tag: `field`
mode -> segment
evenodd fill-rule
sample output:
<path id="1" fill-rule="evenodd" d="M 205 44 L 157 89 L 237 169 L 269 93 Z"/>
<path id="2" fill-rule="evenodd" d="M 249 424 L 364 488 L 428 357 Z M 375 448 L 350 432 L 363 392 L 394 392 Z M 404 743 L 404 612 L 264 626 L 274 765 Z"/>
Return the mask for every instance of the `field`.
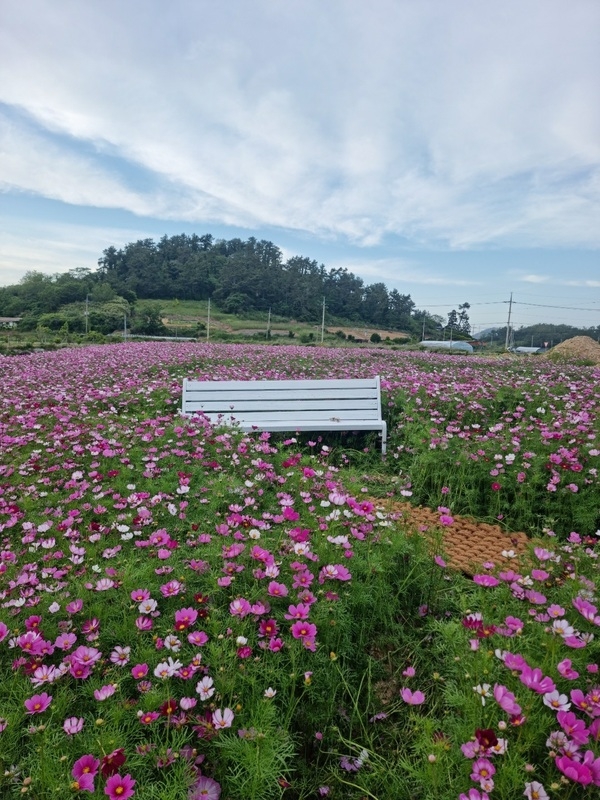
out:
<path id="1" fill-rule="evenodd" d="M 141 800 L 312 798 L 465 800 L 597 797 L 600 784 L 600 689 L 598 640 L 599 438 L 600 368 L 366 349 L 152 342 L 128 342 L 0 359 L 0 796 L 137 798 Z M 388 456 L 382 459 L 375 435 L 247 435 L 177 415 L 182 377 L 231 380 L 360 376 L 382 375 L 384 412 L 389 424 Z M 468 576 L 448 567 L 441 536 L 460 514 L 530 535 L 532 548 L 524 558 L 507 551 Z M 420 532 L 393 510 L 396 500 L 433 508 L 439 524 Z"/>

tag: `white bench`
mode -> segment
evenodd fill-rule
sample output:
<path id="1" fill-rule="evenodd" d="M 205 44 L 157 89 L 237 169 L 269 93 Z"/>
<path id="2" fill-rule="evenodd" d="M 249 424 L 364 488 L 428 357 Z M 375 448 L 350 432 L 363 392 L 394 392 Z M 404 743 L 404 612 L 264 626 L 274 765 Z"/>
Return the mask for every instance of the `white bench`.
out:
<path id="1" fill-rule="evenodd" d="M 376 430 L 382 433 L 382 454 L 386 453 L 387 423 L 382 419 L 380 385 L 380 376 L 368 379 L 344 379 L 260 381 L 202 381 L 183 379 L 182 415 L 203 414 L 214 424 L 238 424 L 243 431 L 259 430 L 272 432 L 287 431 L 349 431 Z"/>

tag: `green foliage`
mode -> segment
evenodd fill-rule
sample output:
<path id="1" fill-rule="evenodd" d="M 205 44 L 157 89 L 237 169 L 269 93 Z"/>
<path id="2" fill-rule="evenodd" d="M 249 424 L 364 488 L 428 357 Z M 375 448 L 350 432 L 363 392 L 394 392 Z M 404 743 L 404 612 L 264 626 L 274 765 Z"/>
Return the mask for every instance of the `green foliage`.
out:
<path id="1" fill-rule="evenodd" d="M 132 321 L 131 328 L 132 333 L 151 336 L 165 335 L 169 332 L 162 320 L 162 309 L 160 304 L 155 302 L 141 304 L 138 306 Z"/>

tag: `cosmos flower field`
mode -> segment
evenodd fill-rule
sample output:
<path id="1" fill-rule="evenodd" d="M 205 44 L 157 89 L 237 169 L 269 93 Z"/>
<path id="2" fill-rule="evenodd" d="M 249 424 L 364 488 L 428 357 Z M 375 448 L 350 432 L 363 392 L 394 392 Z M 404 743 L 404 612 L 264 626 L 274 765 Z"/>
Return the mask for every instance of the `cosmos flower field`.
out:
<path id="1" fill-rule="evenodd" d="M 599 432 L 600 370 L 536 362 L 386 351 L 177 343 L 125 343 L 2 358 L 0 366 L 0 796 L 127 798 L 173 800 L 265 798 L 461 798 L 597 798 L 600 785 L 600 677 L 598 673 Z M 384 412 L 389 424 L 388 457 L 382 458 L 375 435 L 249 435 L 178 415 L 182 379 L 266 379 L 378 376 L 382 375 Z M 440 538 L 433 548 L 386 503 L 398 498 L 439 510 L 440 531 L 461 513 L 531 535 L 531 551 L 524 560 L 509 552 L 469 577 L 449 569 Z"/>

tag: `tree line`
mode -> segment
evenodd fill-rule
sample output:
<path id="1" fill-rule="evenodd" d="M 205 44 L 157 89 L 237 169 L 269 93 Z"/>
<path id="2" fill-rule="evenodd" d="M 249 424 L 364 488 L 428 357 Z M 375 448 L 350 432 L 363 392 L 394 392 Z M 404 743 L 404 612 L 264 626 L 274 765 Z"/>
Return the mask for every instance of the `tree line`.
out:
<path id="1" fill-rule="evenodd" d="M 25 316 L 24 327 L 43 317 L 91 299 L 94 310 L 89 312 L 86 324 L 102 332 L 123 317 L 123 303 L 134 309 L 137 299 L 154 300 L 173 298 L 184 300 L 212 300 L 225 313 L 267 312 L 302 322 L 320 320 L 323 300 L 326 305 L 328 318 L 406 332 L 416 335 L 436 335 L 446 324 L 444 318 L 418 309 L 410 295 L 388 288 L 381 282 L 365 285 L 362 279 L 345 268 L 330 269 L 305 256 L 293 256 L 285 260 L 279 247 L 267 240 L 247 239 L 216 240 L 209 233 L 203 236 L 182 234 L 158 240 L 145 239 L 130 243 L 121 248 L 110 246 L 102 252 L 96 272 L 83 268 L 52 276 L 37 272 L 28 273 L 19 284 L 0 288 L 0 316 Z M 449 323 L 457 332 L 470 333 L 466 303 L 449 313 Z"/>

